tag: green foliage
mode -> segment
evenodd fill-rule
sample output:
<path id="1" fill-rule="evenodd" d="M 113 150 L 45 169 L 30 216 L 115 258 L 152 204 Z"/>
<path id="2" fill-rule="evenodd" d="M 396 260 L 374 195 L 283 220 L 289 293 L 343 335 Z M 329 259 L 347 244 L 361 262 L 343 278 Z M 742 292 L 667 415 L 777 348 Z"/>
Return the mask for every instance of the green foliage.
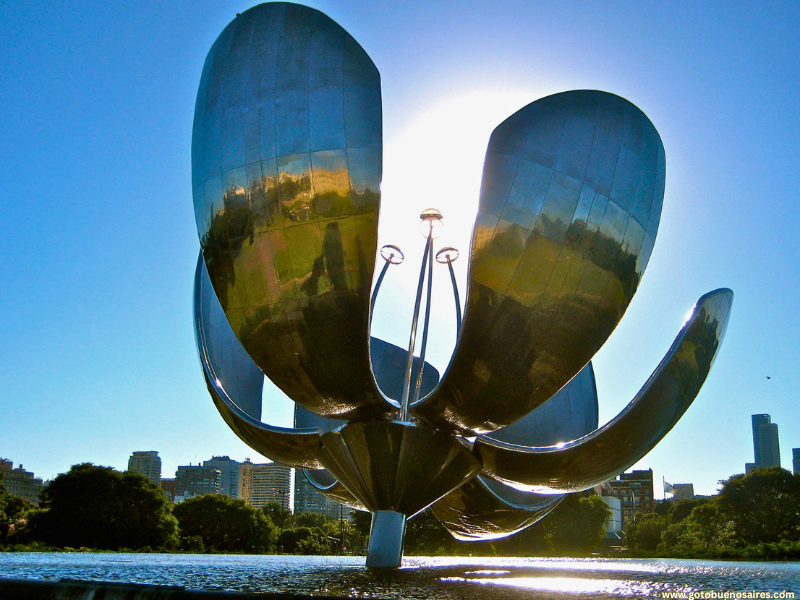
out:
<path id="1" fill-rule="evenodd" d="M 719 509 L 725 520 L 732 522 L 736 538 L 743 545 L 778 542 L 782 540 L 795 541 L 800 540 L 800 475 L 793 475 L 788 471 L 779 467 L 757 469 L 746 475 L 734 475 L 724 482 L 718 497 Z"/>
<path id="2" fill-rule="evenodd" d="M 659 550 L 681 553 L 689 553 L 693 552 L 706 553 L 732 547 L 736 544 L 732 523 L 724 519 L 719 509 L 719 504 L 716 500 L 697 503 L 686 518 L 670 523 L 663 536 Z"/>
<path id="3" fill-rule="evenodd" d="M 5 545 L 23 537 L 23 534 L 29 518 L 36 510 L 33 504 L 23 498 L 7 493 L 0 482 L 0 545 Z"/>
<path id="4" fill-rule="evenodd" d="M 656 552 L 663 556 L 720 558 L 750 560 L 779 559 L 790 560 L 800 556 L 800 475 L 793 475 L 782 468 L 757 469 L 746 475 L 735 475 L 723 482 L 719 495 L 712 499 L 685 500 L 673 503 L 664 516 L 648 515 L 625 526 L 627 545 L 635 551 Z M 660 530 L 660 543 L 654 545 Z"/>
<path id="5" fill-rule="evenodd" d="M 240 552 L 256 554 L 274 552 L 279 532 L 271 520 L 266 517 L 263 511 L 249 506 L 243 501 L 223 495 L 209 494 L 188 499 L 175 507 L 173 511 L 178 521 L 181 535 L 190 538 L 195 536 L 200 538 L 205 549 L 226 552 Z"/>
<path id="6" fill-rule="evenodd" d="M 280 541 L 284 552 L 293 554 L 314 555 L 320 555 L 331 554 L 333 549 L 331 542 L 326 534 L 319 527 L 296 527 L 296 528 L 285 530 L 281 535 Z"/>
<path id="7" fill-rule="evenodd" d="M 321 528 L 323 533 L 327 536 L 329 541 L 332 545 L 333 551 L 340 553 L 346 553 L 350 552 L 352 548 L 360 548 L 359 542 L 359 538 L 351 523 L 347 518 L 330 520 Z"/>
<path id="8" fill-rule="evenodd" d="M 545 539 L 552 550 L 558 552 L 586 552 L 598 548 L 602 543 L 605 533 L 605 523 L 612 515 L 606 502 L 597 494 L 591 493 L 587 495 L 577 494 L 568 494 L 551 514 L 542 523 Z"/>
<path id="9" fill-rule="evenodd" d="M 656 549 L 661 542 L 663 533 L 667 528 L 667 519 L 660 515 L 653 513 L 649 514 L 638 515 L 633 519 L 626 523 L 624 528 L 625 540 L 628 547 L 638 551 L 652 551 Z"/>
<path id="10" fill-rule="evenodd" d="M 672 524 L 679 523 L 688 517 L 695 507 L 699 506 L 708 501 L 707 499 L 686 499 L 673 502 L 667 513 L 667 523 Z"/>
<path id="11" fill-rule="evenodd" d="M 452 554 L 458 544 L 439 521 L 435 518 L 430 510 L 426 510 L 407 522 L 406 534 L 404 550 L 407 555 L 432 556 Z"/>
<path id="12" fill-rule="evenodd" d="M 180 537 L 180 542 L 179 546 L 181 551 L 196 553 L 205 553 L 205 547 L 202 536 L 197 535 L 192 536 L 184 536 Z"/>
<path id="13" fill-rule="evenodd" d="M 270 502 L 261 508 L 264 514 L 280 529 L 284 529 L 292 526 L 294 515 L 286 508 L 279 503 L 275 502 Z"/>
<path id="14" fill-rule="evenodd" d="M 545 555 L 551 553 L 550 547 L 545 539 L 544 521 L 539 521 L 533 525 L 509 537 L 498 539 L 493 542 L 494 547 L 499 555 L 504 556 L 528 556 Z"/>
<path id="15" fill-rule="evenodd" d="M 656 503 L 654 513 L 662 517 L 666 517 L 668 512 L 674 505 L 674 501 L 668 500 L 657 500 Z"/>
<path id="16" fill-rule="evenodd" d="M 371 513 L 363 511 L 353 511 L 351 514 L 351 521 L 354 532 L 366 540 L 369 536 L 371 524 Z"/>
<path id="17" fill-rule="evenodd" d="M 58 547 L 82 547 L 115 550 L 122 548 L 158 547 L 173 546 L 177 540 L 177 523 L 170 510 L 170 502 L 156 485 L 140 474 L 128 472 L 120 473 L 111 468 L 84 463 L 72 467 L 69 472 L 58 476 L 41 494 L 40 511 L 33 514 L 29 525 L 33 539 Z"/>
<path id="18" fill-rule="evenodd" d="M 294 514 L 294 523 L 296 527 L 322 528 L 330 519 L 324 514 L 312 512 L 301 513 Z"/>

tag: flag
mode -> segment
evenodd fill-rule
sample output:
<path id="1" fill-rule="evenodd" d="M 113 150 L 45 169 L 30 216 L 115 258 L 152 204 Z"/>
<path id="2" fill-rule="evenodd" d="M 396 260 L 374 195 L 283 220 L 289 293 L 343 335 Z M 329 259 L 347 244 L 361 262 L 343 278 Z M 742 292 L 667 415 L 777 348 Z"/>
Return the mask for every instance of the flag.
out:
<path id="1" fill-rule="evenodd" d="M 664 489 L 664 493 L 670 493 L 674 495 L 675 491 L 675 487 L 671 484 L 664 481 L 663 483 Z"/>

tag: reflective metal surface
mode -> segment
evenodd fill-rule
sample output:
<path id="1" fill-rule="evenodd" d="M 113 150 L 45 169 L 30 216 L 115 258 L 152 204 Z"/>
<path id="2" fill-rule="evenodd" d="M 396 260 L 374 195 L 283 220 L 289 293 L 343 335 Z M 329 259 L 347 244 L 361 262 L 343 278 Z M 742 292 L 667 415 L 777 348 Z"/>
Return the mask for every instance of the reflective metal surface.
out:
<path id="1" fill-rule="evenodd" d="M 471 250 L 465 315 L 462 323 L 452 263 L 459 251 L 443 248 L 435 258 L 449 266 L 459 331 L 454 356 L 443 377 L 423 359 L 429 314 L 426 308 L 419 359 L 412 355 L 426 263 L 422 266 L 409 351 L 370 337 L 371 287 L 376 256 L 382 156 L 380 76 L 372 61 L 350 35 L 322 13 L 300 5 L 278 2 L 257 6 L 237 16 L 218 38 L 206 59 L 197 99 L 192 144 L 193 199 L 201 252 L 195 276 L 195 330 L 204 376 L 215 405 L 235 434 L 264 456 L 302 470 L 315 489 L 356 509 L 373 511 L 373 535 L 367 561 L 370 566 L 399 567 L 406 519 L 429 507 L 455 538 L 466 540 L 502 538 L 535 522 L 555 507 L 564 493 L 581 490 L 611 479 L 649 451 L 683 415 L 704 382 L 723 337 L 732 300 L 730 289 L 704 295 L 667 355 L 634 400 L 611 422 L 597 430 L 598 409 L 591 360 L 622 317 L 638 286 L 656 239 L 664 188 L 665 154 L 658 133 L 644 114 L 630 102 L 605 92 L 583 90 L 557 94 L 531 103 L 497 126 L 489 141 Z M 261 422 L 264 374 L 296 403 L 295 429 L 273 427 Z M 404 261 L 400 249 L 386 245 L 374 298 L 390 265 Z M 432 208 L 421 215 L 432 229 L 442 215 Z M 428 231 L 428 276 L 434 259 Z"/>
<path id="2" fill-rule="evenodd" d="M 486 477 L 479 476 L 444 497 L 432 506 L 431 511 L 457 540 L 472 541 L 502 538 L 517 532 L 533 524 L 548 514 L 563 499 L 563 494 L 547 495 L 521 491 Z M 590 362 L 585 368 L 552 398 L 512 425 L 498 430 L 486 438 L 526 446 L 547 446 L 579 438 L 596 429 L 598 422 L 598 404 L 593 370 Z"/>
<path id="3" fill-rule="evenodd" d="M 561 446 L 540 448 L 525 448 L 483 438 L 476 439 L 473 451 L 483 464 L 483 473 L 512 486 L 533 491 L 570 492 L 586 489 L 613 478 L 635 463 L 655 446 L 677 422 L 694 400 L 706 378 L 724 336 L 734 294 L 726 288 L 702 296 L 667 354 L 637 395 L 621 413 L 603 427 L 582 438 Z"/>
<path id="4" fill-rule="evenodd" d="M 438 427 L 451 427 L 466 434 L 487 433 L 511 423 L 547 400 L 587 364 L 615 327 L 633 297 L 652 250 L 659 221 L 664 188 L 665 156 L 658 133 L 645 115 L 628 100 L 600 91 L 571 91 L 544 98 L 526 106 L 498 126 L 492 134 L 486 157 L 478 214 L 473 235 L 465 317 L 457 349 L 437 393 L 413 409 L 413 415 Z"/>
<path id="5" fill-rule="evenodd" d="M 364 511 L 368 511 L 353 495 L 326 470 L 310 471 L 306 470 L 302 472 L 307 481 L 318 491 L 328 497 L 355 510 Z"/>
<path id="6" fill-rule="evenodd" d="M 319 461 L 340 482 L 370 511 L 392 510 L 412 517 L 446 494 L 478 474 L 482 466 L 460 440 L 449 434 L 401 422 L 367 421 L 352 422 L 338 430 L 326 433 L 322 437 L 323 445 L 318 455 Z"/>
<path id="7" fill-rule="evenodd" d="M 369 547 L 367 557 L 366 566 L 372 568 L 396 568 L 400 566 L 403 554 L 403 546 L 407 517 L 403 514 L 395 511 L 385 510 L 378 510 L 373 513 L 370 532 Z"/>
<path id="8" fill-rule="evenodd" d="M 314 9 L 285 2 L 259 5 L 239 15 L 220 35 L 206 59 L 196 105 L 192 149 L 192 166 L 195 213 L 203 254 L 215 291 L 237 337 L 257 365 L 286 395 L 315 413 L 331 416 L 389 416 L 394 410 L 376 391 L 370 371 L 368 347 L 369 294 L 376 252 L 382 143 L 380 78 L 376 67 L 356 41 L 331 19 Z"/>
<path id="9" fill-rule="evenodd" d="M 402 395 L 407 356 L 406 350 L 377 338 L 371 337 L 371 346 L 372 364 L 377 385 L 383 394 L 389 399 L 399 401 Z M 423 371 L 420 391 L 421 395 L 429 394 L 435 387 L 439 380 L 439 371 L 429 363 L 425 362 Z M 422 365 L 421 359 L 415 356 L 413 362 L 413 371 L 417 373 Z"/>
<path id="10" fill-rule="evenodd" d="M 563 388 L 551 398 L 523 418 L 508 426 L 495 431 L 485 437 L 503 442 L 526 446 L 547 446 L 572 441 L 589 433 L 598 427 L 599 409 L 593 367 L 590 363 Z"/>
<path id="11" fill-rule="evenodd" d="M 260 422 L 263 375 L 234 335 L 211 286 L 204 262 L 201 255 L 196 266 L 194 290 L 194 319 L 196 343 L 208 389 L 215 404 L 223 418 L 236 435 L 252 448 L 270 459 L 295 467 L 309 469 L 319 469 L 323 466 L 316 460 L 321 444 L 319 430 L 315 428 L 299 429 L 289 429 L 271 426 Z"/>
<path id="12" fill-rule="evenodd" d="M 372 336 L 371 343 L 372 364 L 376 381 L 381 391 L 388 399 L 397 400 L 401 397 L 407 353 L 404 349 Z M 325 470 L 304 471 L 307 479 L 316 489 L 328 497 L 359 510 L 366 510 L 352 494 Z M 343 420 L 327 418 L 315 414 L 296 404 L 295 409 L 295 427 L 300 429 L 317 428 L 322 434 L 336 429 L 347 423 Z M 425 361 L 423 370 L 422 391 L 426 394 L 433 390 L 439 378 L 437 369 Z M 414 363 L 415 370 L 420 368 L 422 361 L 415 356 Z"/>
<path id="13" fill-rule="evenodd" d="M 322 494 L 334 500 L 357 510 L 366 511 L 365 507 L 325 469 L 299 471 L 296 476 L 304 476 L 309 483 Z M 295 412 L 294 423 L 296 429 L 315 429 L 321 433 L 332 431 L 344 425 L 347 421 L 323 417 L 310 412 L 299 405 L 295 405 Z"/>
<path id="14" fill-rule="evenodd" d="M 441 499 L 431 507 L 434 516 L 441 522 L 454 538 L 463 541 L 482 541 L 506 537 L 524 529 L 540 520 L 556 507 L 564 496 L 560 494 L 553 495 L 527 494 L 538 501 L 527 504 L 514 504 L 492 492 L 484 478 L 478 477 L 468 482 Z"/>

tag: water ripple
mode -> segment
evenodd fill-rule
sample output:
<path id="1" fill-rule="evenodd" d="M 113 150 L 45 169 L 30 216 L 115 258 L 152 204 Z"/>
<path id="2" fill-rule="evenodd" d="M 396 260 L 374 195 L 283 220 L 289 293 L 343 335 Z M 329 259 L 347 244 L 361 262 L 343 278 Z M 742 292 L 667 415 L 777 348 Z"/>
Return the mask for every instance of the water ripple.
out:
<path id="1" fill-rule="evenodd" d="M 501 600 L 574 598 L 578 600 L 605 599 L 624 597 L 662 597 L 665 592 L 722 591 L 796 592 L 800 599 L 800 563 L 759 563 L 657 559 L 644 560 L 618 559 L 466 558 L 409 557 L 398 571 L 385 573 L 366 571 L 363 557 L 331 557 L 55 553 L 0 553 L 0 577 L 47 579 L 71 578 L 75 579 L 175 585 L 196 590 L 224 590 L 248 592 L 278 592 L 349 596 L 355 598 L 398 598 L 440 600 Z"/>

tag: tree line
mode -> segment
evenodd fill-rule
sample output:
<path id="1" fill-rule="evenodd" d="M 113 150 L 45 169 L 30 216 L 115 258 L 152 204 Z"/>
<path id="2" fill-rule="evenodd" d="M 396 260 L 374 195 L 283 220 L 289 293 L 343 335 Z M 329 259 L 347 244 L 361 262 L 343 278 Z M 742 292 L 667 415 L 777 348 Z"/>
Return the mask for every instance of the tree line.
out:
<path id="1" fill-rule="evenodd" d="M 317 513 L 293 514 L 278 503 L 271 503 L 259 509 L 225 495 L 208 494 L 191 498 L 180 504 L 173 504 L 158 486 L 142 475 L 86 463 L 73 466 L 69 471 L 56 477 L 41 493 L 39 508 L 25 500 L 5 492 L 0 479 L 0 547 L 10 550 L 47 549 L 67 549 L 212 552 L 330 554 L 347 550 L 347 542 L 357 545 L 361 542 L 347 521 L 334 520 Z"/>
<path id="2" fill-rule="evenodd" d="M 626 524 L 624 530 L 627 547 L 636 553 L 653 556 L 746 559 L 800 559 L 800 476 L 779 467 L 763 469 L 757 469 L 746 475 L 739 474 L 722 481 L 719 494 L 713 498 L 662 502 L 658 506 L 655 513 L 643 515 Z"/>
<path id="3" fill-rule="evenodd" d="M 331 519 L 319 513 L 292 513 L 277 502 L 258 509 L 229 496 L 210 494 L 192 498 L 174 505 L 156 484 L 139 474 L 85 463 L 73 466 L 68 472 L 58 476 L 42 491 L 38 508 L 23 499 L 6 493 L 0 484 L 0 547 L 7 550 L 68 549 L 159 551 L 318 554 L 364 554 L 368 545 L 370 513 L 354 512 L 351 519 Z M 428 510 L 408 521 L 405 551 L 408 555 L 474 554 L 479 555 L 520 555 L 588 552 L 600 546 L 604 535 L 604 524 L 610 514 L 608 507 L 598 495 L 585 493 L 567 496 L 548 518 L 506 540 L 471 543 L 456 542 Z"/>

